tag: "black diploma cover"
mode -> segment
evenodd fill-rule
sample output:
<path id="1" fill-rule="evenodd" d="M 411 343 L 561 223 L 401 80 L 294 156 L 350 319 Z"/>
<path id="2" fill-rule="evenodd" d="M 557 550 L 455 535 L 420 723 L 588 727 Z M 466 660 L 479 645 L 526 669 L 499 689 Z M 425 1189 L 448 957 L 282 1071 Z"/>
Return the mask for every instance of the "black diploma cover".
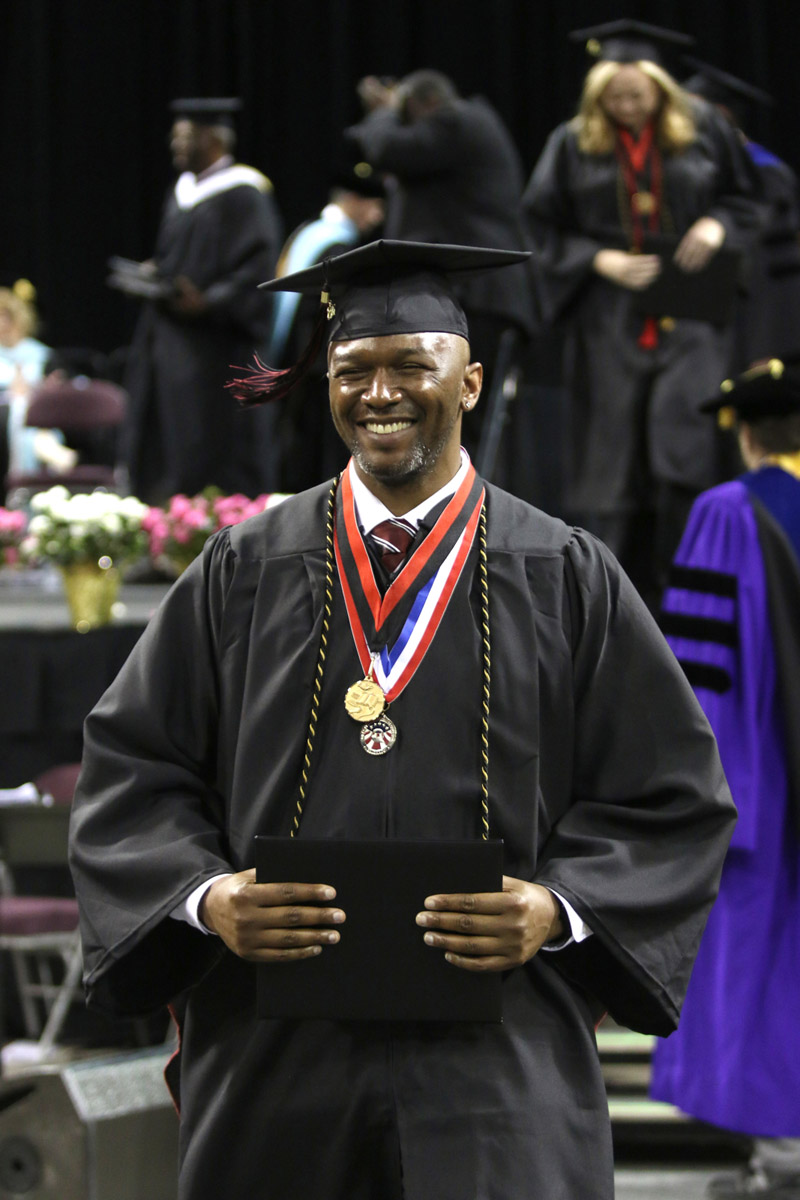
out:
<path id="1" fill-rule="evenodd" d="M 642 252 L 660 254 L 662 261 L 661 273 L 647 288 L 633 293 L 635 310 L 645 315 L 700 319 L 718 325 L 726 325 L 733 317 L 742 268 L 742 254 L 740 250 L 723 244 L 700 272 L 685 272 L 674 263 L 673 256 L 679 240 L 675 235 L 645 235 Z"/>
<path id="2" fill-rule="evenodd" d="M 259 964 L 257 970 L 257 1016 L 264 1018 L 280 1018 L 383 1021 L 473 1021 L 498 1022 L 502 1021 L 501 972 L 472 973 L 446 963 L 443 950 L 424 944 L 424 929 L 414 922 L 428 895 L 468 892 L 497 892 L 502 890 L 502 841 L 405 841 L 389 839 L 360 841 L 277 838 L 259 836 L 255 838 L 257 882 L 325 883 L 336 888 L 336 899 L 324 905 L 342 907 L 347 921 L 339 927 L 340 943 L 323 947 L 320 956 L 291 963 Z"/>

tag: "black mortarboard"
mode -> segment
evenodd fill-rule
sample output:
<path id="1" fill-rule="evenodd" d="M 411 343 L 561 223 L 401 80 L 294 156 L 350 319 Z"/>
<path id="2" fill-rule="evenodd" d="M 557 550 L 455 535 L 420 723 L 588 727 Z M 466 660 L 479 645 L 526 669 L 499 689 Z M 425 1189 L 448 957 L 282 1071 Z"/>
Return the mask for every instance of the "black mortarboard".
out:
<path id="1" fill-rule="evenodd" d="M 726 380 L 722 383 L 718 394 L 700 405 L 701 411 L 717 414 L 720 425 L 730 429 L 736 416 L 748 422 L 775 416 L 786 416 L 800 411 L 800 361 L 771 358 L 756 363 L 736 378 Z"/>
<path id="2" fill-rule="evenodd" d="M 682 61 L 696 73 L 681 83 L 686 91 L 702 97 L 714 104 L 723 105 L 739 117 L 749 103 L 764 107 L 771 107 L 775 100 L 767 92 L 708 63 L 689 56 L 683 56 Z"/>
<path id="3" fill-rule="evenodd" d="M 369 162 L 359 161 L 354 163 L 350 162 L 341 163 L 335 171 L 332 178 L 332 186 L 351 192 L 366 198 L 385 198 L 386 190 L 381 173 L 375 170 Z"/>
<path id="4" fill-rule="evenodd" d="M 687 48 L 695 44 L 695 39 L 691 36 L 631 19 L 621 19 L 574 31 L 569 34 L 570 40 L 585 43 L 588 53 L 596 59 L 627 63 L 646 61 L 662 64 L 665 51 L 674 50 L 679 47 Z"/>
<path id="5" fill-rule="evenodd" d="M 320 295 L 323 306 L 314 336 L 296 365 L 281 372 L 257 363 L 257 369 L 228 385 L 241 403 L 256 403 L 281 397 L 299 383 L 315 359 L 328 325 L 328 341 L 336 341 L 424 332 L 452 333 L 468 339 L 467 320 L 452 281 L 461 274 L 519 264 L 531 256 L 528 252 L 469 246 L 386 240 L 375 241 L 323 261 L 304 270 L 261 284 L 263 290 L 298 292 L 305 295 Z"/>
<path id="6" fill-rule="evenodd" d="M 215 98 L 184 98 L 171 101 L 169 107 L 174 120 L 187 119 L 197 124 L 233 126 L 235 116 L 242 107 L 240 99 L 233 97 L 219 97 Z"/>

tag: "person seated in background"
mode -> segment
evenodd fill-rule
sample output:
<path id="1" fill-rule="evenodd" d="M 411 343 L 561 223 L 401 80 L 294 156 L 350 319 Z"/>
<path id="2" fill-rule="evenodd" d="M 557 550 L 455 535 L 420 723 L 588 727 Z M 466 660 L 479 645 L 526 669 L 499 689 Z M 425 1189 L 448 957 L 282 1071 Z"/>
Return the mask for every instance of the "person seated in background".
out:
<path id="1" fill-rule="evenodd" d="M 4 481 L 8 470 L 33 471 L 44 467 L 58 473 L 72 469 L 78 459 L 75 451 L 64 445 L 63 436 L 56 430 L 27 428 L 25 423 L 31 391 L 44 378 L 52 352 L 50 348 L 33 336 L 38 324 L 35 302 L 35 289 L 28 280 L 18 280 L 12 288 L 0 288 L 0 425 L 3 429 L 3 450 L 0 456 L 0 482 Z"/>
<path id="2" fill-rule="evenodd" d="M 712 1179 L 708 1195 L 729 1200 L 756 1195 L 783 1200 L 800 1200 L 800 1023 L 797 1018 L 797 995 L 800 984 L 800 500 L 800 361 L 769 360 L 757 363 L 702 407 L 734 421 L 747 473 L 698 497 L 676 556 L 662 614 L 662 626 L 713 728 L 739 817 L 723 871 L 718 899 L 712 911 L 690 982 L 679 1029 L 656 1048 L 651 1089 L 655 1098 L 670 1102 L 696 1118 L 753 1138 L 751 1158 L 742 1174 Z"/>

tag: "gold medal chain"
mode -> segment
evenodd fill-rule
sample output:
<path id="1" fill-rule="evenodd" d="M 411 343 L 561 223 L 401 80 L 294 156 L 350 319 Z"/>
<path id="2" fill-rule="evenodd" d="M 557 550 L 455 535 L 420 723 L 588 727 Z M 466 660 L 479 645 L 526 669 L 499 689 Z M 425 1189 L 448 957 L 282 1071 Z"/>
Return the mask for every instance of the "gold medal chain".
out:
<path id="1" fill-rule="evenodd" d="M 332 481 L 329 494 L 326 527 L 326 546 L 325 599 L 322 628 L 313 691 L 312 704 L 297 803 L 290 837 L 294 837 L 299 830 L 305 804 L 317 723 L 327 649 L 333 598 L 334 533 L 335 505 L 336 494 L 339 476 Z"/>
<path id="2" fill-rule="evenodd" d="M 295 837 L 299 830 L 304 810 L 314 746 L 328 642 L 333 599 L 335 502 L 339 476 L 332 483 L 328 500 L 326 532 L 325 579 L 325 600 L 322 629 L 315 677 L 313 697 L 298 797 L 290 837 Z M 489 839 L 489 728 L 491 673 L 491 652 L 489 610 L 488 564 L 485 505 L 481 507 L 479 537 L 479 569 L 481 600 L 481 619 L 483 678 L 481 720 L 481 835 L 483 840 Z"/>
<path id="3" fill-rule="evenodd" d="M 487 841 L 490 833 L 489 820 L 489 728 L 491 673 L 491 651 L 489 609 L 488 568 L 485 504 L 481 507 L 479 537 L 479 569 L 481 600 L 481 626 L 482 636 L 483 682 L 481 725 L 481 817 L 482 839 Z"/>

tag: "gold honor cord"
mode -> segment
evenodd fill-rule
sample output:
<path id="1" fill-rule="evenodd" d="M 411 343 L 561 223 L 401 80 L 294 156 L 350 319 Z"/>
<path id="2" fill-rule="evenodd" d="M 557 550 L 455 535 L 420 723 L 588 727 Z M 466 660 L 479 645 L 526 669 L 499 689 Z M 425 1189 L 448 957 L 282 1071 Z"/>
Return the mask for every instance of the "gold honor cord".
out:
<path id="1" fill-rule="evenodd" d="M 335 510 L 335 500 L 339 477 L 337 476 L 332 482 L 329 494 L 326 527 L 326 557 L 325 598 L 322 628 L 315 676 L 311 711 L 307 736 L 297 804 L 290 836 L 295 837 L 300 828 L 307 792 L 312 755 L 314 746 L 324 670 L 326 658 L 333 599 L 334 530 Z"/>
<path id="2" fill-rule="evenodd" d="M 489 606 L 487 540 L 486 533 L 486 511 L 485 504 L 481 507 L 479 538 L 479 565 L 481 600 L 481 619 L 483 666 L 482 712 L 481 721 L 481 818 L 482 840 L 488 840 L 490 831 L 489 824 L 489 729 L 491 670 L 491 652 Z"/>
<path id="3" fill-rule="evenodd" d="M 339 477 L 333 480 L 329 494 L 326 527 L 325 600 L 322 629 L 315 675 L 312 703 L 297 803 L 290 835 L 293 839 L 299 831 L 307 796 L 327 651 L 333 599 L 335 502 Z M 481 507 L 479 539 L 479 566 L 481 602 L 482 660 L 481 763 L 481 836 L 484 841 L 489 839 L 489 732 L 491 665 L 489 609 L 488 567 L 485 504 Z"/>

